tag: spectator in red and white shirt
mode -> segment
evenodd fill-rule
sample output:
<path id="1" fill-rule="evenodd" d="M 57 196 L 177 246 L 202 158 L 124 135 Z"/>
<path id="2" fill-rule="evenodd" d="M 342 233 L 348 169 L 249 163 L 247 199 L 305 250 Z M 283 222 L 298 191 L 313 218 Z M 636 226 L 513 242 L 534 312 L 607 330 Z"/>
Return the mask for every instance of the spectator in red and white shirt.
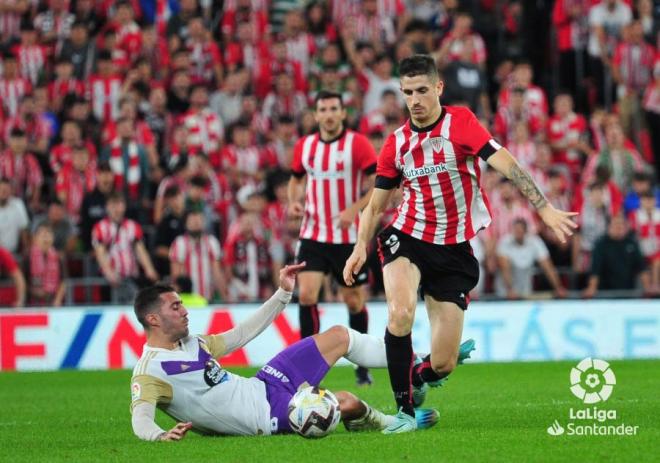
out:
<path id="1" fill-rule="evenodd" d="M 30 81 L 32 85 L 36 85 L 40 77 L 45 73 L 46 69 L 48 54 L 47 48 L 39 44 L 37 32 L 31 23 L 25 22 L 21 27 L 20 37 L 20 42 L 13 50 L 17 57 L 22 77 Z"/>
<path id="2" fill-rule="evenodd" d="M 143 145 L 137 142 L 133 122 L 126 118 L 122 118 L 117 121 L 117 135 L 104 149 L 100 157 L 100 161 L 108 161 L 115 176 L 115 190 L 125 192 L 127 199 L 134 203 L 144 199 L 148 196 L 149 175 L 154 173 L 149 167 L 148 155 Z"/>
<path id="3" fill-rule="evenodd" d="M 193 83 L 199 84 L 219 86 L 222 82 L 223 78 L 223 68 L 222 57 L 218 45 L 212 40 L 210 31 L 205 27 L 203 18 L 199 15 L 190 19 L 188 23 L 189 36 L 186 42 L 186 47 L 190 57 L 192 66 L 190 72 Z"/>
<path id="4" fill-rule="evenodd" d="M 316 52 L 316 45 L 313 37 L 306 29 L 305 18 L 302 10 L 294 9 L 287 13 L 284 19 L 283 29 L 281 38 L 285 41 L 289 58 L 300 63 L 303 74 L 308 75 L 310 70 L 311 60 Z"/>
<path id="5" fill-rule="evenodd" d="M 3 42 L 10 42 L 14 39 L 18 38 L 21 24 L 21 18 L 30 10 L 31 6 L 30 2 L 26 1 L 4 1 L 0 10 L 0 36 Z"/>
<path id="6" fill-rule="evenodd" d="M 186 216 L 185 223 L 186 233 L 176 238 L 170 248 L 170 264 L 172 280 L 182 276 L 189 276 L 193 283 L 193 290 L 211 301 L 217 290 L 222 297 L 223 301 L 227 301 L 228 294 L 226 280 L 220 265 L 222 255 L 220 243 L 214 236 L 203 232 L 206 228 L 204 214 L 200 211 L 190 211 Z"/>
<path id="7" fill-rule="evenodd" d="M 65 207 L 69 216 L 75 224 L 78 224 L 80 216 L 80 211 L 85 194 L 93 191 L 96 185 L 96 162 L 90 162 L 90 156 L 87 147 L 83 145 L 78 145 L 73 148 L 71 155 L 71 162 L 63 166 L 56 176 L 55 190 L 57 197 Z"/>
<path id="8" fill-rule="evenodd" d="M 659 53 L 654 66 L 654 78 L 648 86 L 646 90 L 642 104 L 645 112 L 647 125 L 650 129 L 650 133 L 652 152 L 654 153 L 655 171 L 660 173 L 660 143 L 660 130 L 657 129 L 660 127 L 660 53 Z"/>
<path id="9" fill-rule="evenodd" d="M 139 277 L 138 261 L 147 278 L 153 282 L 157 281 L 159 277 L 155 270 L 150 257 L 143 242 L 143 232 L 141 226 L 136 222 L 125 217 L 126 207 L 126 200 L 120 192 L 114 192 L 109 195 L 106 203 L 107 217 L 96 223 L 92 232 L 92 244 L 96 258 L 102 273 L 111 286 L 116 287 L 125 279 Z"/>
<path id="10" fill-rule="evenodd" d="M 289 58 L 287 46 L 284 41 L 277 41 L 271 45 L 271 54 L 265 59 L 261 61 L 260 68 L 256 70 L 254 89 L 255 93 L 258 98 L 264 98 L 273 88 L 277 76 L 283 73 L 291 77 L 293 80 L 296 91 L 303 92 L 307 92 L 307 79 L 303 72 L 301 63 Z"/>
<path id="11" fill-rule="evenodd" d="M 583 116 L 573 111 L 573 97 L 567 93 L 559 93 L 554 100 L 554 115 L 548 120 L 547 132 L 548 140 L 553 150 L 554 163 L 567 167 L 576 181 L 579 177 L 580 171 L 585 157 L 591 153 L 591 149 L 586 141 L 587 122 Z"/>
<path id="12" fill-rule="evenodd" d="M 14 290 L 7 293 L 4 291 L 0 290 L 0 305 L 5 306 L 10 305 L 17 308 L 23 307 L 25 305 L 26 297 L 26 282 L 23 274 L 11 253 L 3 247 L 0 247 L 0 277 L 4 278 L 8 277 L 13 280 Z M 10 300 L 7 296 L 11 296 Z"/>
<path id="13" fill-rule="evenodd" d="M 589 183 L 595 176 L 597 167 L 601 166 L 608 169 L 612 179 L 620 190 L 625 194 L 629 191 L 634 173 L 638 171 L 648 170 L 648 167 L 639 153 L 628 145 L 622 128 L 618 121 L 610 121 L 605 128 L 605 136 L 606 144 L 597 155 L 594 155 L 589 158 L 582 172 L 582 183 Z"/>
<path id="14" fill-rule="evenodd" d="M 61 143 L 53 147 L 50 151 L 50 156 L 49 163 L 52 170 L 56 174 L 65 166 L 71 163 L 73 149 L 78 146 L 82 145 L 87 149 L 88 155 L 88 161 L 94 166 L 96 165 L 97 155 L 95 146 L 91 142 L 82 140 L 82 132 L 80 126 L 76 121 L 68 120 L 63 123 L 60 133 L 61 139 Z"/>
<path id="15" fill-rule="evenodd" d="M 103 50 L 98 53 L 97 62 L 97 74 L 90 76 L 86 90 L 87 94 L 87 98 L 91 101 L 94 115 L 100 122 L 105 122 L 117 119 L 119 115 L 119 102 L 121 94 L 122 80 L 120 76 L 115 73 L 115 69 L 110 52 Z"/>
<path id="16" fill-rule="evenodd" d="M 27 152 L 27 138 L 25 132 L 20 129 L 13 129 L 9 138 L 8 149 L 3 152 L 0 156 L 0 176 L 4 177 L 10 180 L 15 195 L 23 199 L 28 204 L 30 209 L 34 211 L 40 210 L 40 201 L 41 189 L 44 179 L 39 163 L 33 155 Z"/>
<path id="17" fill-rule="evenodd" d="M 269 31 L 268 5 L 270 2 L 263 0 L 229 0 L 223 3 L 223 9 L 222 20 L 220 25 L 222 34 L 227 42 L 236 36 L 237 30 L 241 24 L 248 23 L 253 23 L 255 37 L 266 37 Z"/>
<path id="18" fill-rule="evenodd" d="M 656 288 L 660 289 L 660 207 L 657 206 L 654 190 L 650 189 L 641 193 L 641 207 L 631 213 L 628 218 L 632 229 L 636 232 L 642 253 L 649 263 L 651 268 L 652 279 L 652 283 Z"/>
<path id="19" fill-rule="evenodd" d="M 591 0 L 557 0 L 554 4 L 552 14 L 552 20 L 556 33 L 557 46 L 559 53 L 559 82 L 560 88 L 570 89 L 572 96 L 576 98 L 578 84 L 576 70 L 576 60 L 583 47 L 583 43 L 588 33 L 588 29 L 584 19 L 587 16 Z"/>
<path id="20" fill-rule="evenodd" d="M 29 270 L 28 274 L 30 302 L 31 305 L 44 305 L 58 307 L 62 305 L 66 290 L 66 285 L 64 277 L 64 268 L 61 256 L 55 248 L 53 231 L 48 224 L 40 224 L 33 234 L 32 245 L 29 254 L 28 266 Z"/>
<path id="21" fill-rule="evenodd" d="M 639 131 L 634 127 L 633 120 L 639 110 L 641 99 L 646 88 L 653 79 L 654 65 L 658 50 L 644 41 L 644 31 L 640 20 L 634 20 L 626 29 L 623 40 L 616 47 L 612 62 L 612 76 L 618 87 L 619 104 L 621 120 L 624 131 L 627 135 L 635 140 L 639 139 Z M 638 141 L 637 146 L 642 146 Z"/>
<path id="22" fill-rule="evenodd" d="M 15 129 L 23 130 L 27 139 L 27 150 L 39 156 L 46 156 L 51 136 L 51 127 L 47 119 L 37 112 L 34 95 L 26 94 L 21 98 L 17 114 L 12 118 L 8 119 L 5 124 L 4 140 L 7 141 L 11 132 Z"/>
<path id="23" fill-rule="evenodd" d="M 48 0 L 48 9 L 37 15 L 34 20 L 34 24 L 40 35 L 42 43 L 47 43 L 55 48 L 57 52 L 63 41 L 69 36 L 75 16 L 69 12 L 69 0 Z"/>
<path id="24" fill-rule="evenodd" d="M 223 123 L 219 116 L 208 108 L 208 91 L 206 87 L 202 85 L 194 85 L 190 92 L 190 108 L 186 114 L 182 117 L 183 124 L 186 128 L 188 132 L 188 145 L 190 149 L 203 153 L 210 157 L 219 153 L 224 136 L 224 128 Z"/>
<path id="25" fill-rule="evenodd" d="M 536 160 L 537 154 L 537 147 L 535 142 L 530 139 L 528 124 L 523 121 L 514 122 L 512 138 L 508 142 L 508 149 L 514 156 L 520 165 L 527 170 L 532 170 Z"/>
<path id="26" fill-rule="evenodd" d="M 543 119 L 530 110 L 524 101 L 524 89 L 520 88 L 515 88 L 511 93 L 507 105 L 501 105 L 496 113 L 493 126 L 493 132 L 497 135 L 499 140 L 506 144 L 513 139 L 514 128 L 517 123 L 523 123 L 527 125 L 528 131 L 531 137 L 536 137 L 543 131 Z"/>
<path id="27" fill-rule="evenodd" d="M 577 220 L 579 228 L 573 236 L 572 253 L 573 270 L 580 273 L 587 272 L 591 265 L 591 256 L 596 242 L 602 235 L 606 233 L 608 224 L 614 215 L 606 185 L 601 182 L 595 182 L 586 188 L 582 195 L 584 199 L 578 207 L 573 209 L 579 213 Z"/>
<path id="28" fill-rule="evenodd" d="M 150 166 L 154 167 L 159 164 L 159 157 L 156 149 L 155 138 L 153 133 L 148 123 L 138 117 L 137 105 L 133 99 L 129 98 L 122 98 L 119 104 L 119 118 L 127 119 L 134 126 L 135 140 L 138 144 L 143 146 L 146 151 L 149 160 Z M 103 134 L 103 140 L 104 144 L 112 144 L 114 140 L 118 137 L 117 128 L 117 123 L 114 121 L 108 121 L 105 126 Z"/>
<path id="29" fill-rule="evenodd" d="M 484 230 L 483 236 L 486 249 L 486 253 L 487 267 L 492 271 L 496 268 L 495 261 L 496 254 L 495 253 L 497 244 L 502 237 L 513 232 L 513 224 L 518 219 L 524 220 L 527 224 L 527 230 L 532 234 L 537 234 L 538 232 L 536 215 L 531 211 L 527 203 L 522 200 L 519 194 L 509 179 L 502 178 L 497 190 L 490 198 L 490 205 L 492 210 L 497 211 L 493 216 L 490 226 Z"/>
<path id="30" fill-rule="evenodd" d="M 473 46 L 473 51 L 472 62 L 482 68 L 485 66 L 486 58 L 486 49 L 484 41 L 480 35 L 472 30 L 473 19 L 468 13 L 459 13 L 455 15 L 453 27 L 447 35 L 443 39 L 439 50 L 436 55 L 436 60 L 442 68 L 450 62 L 460 59 L 465 41 L 469 38 Z"/>
<path id="31" fill-rule="evenodd" d="M 2 63 L 2 78 L 0 78 L 0 103 L 5 109 L 5 114 L 9 117 L 14 117 L 18 112 L 19 102 L 23 96 L 31 92 L 32 87 L 29 81 L 19 75 L 19 69 L 16 57 L 12 53 L 8 53 L 3 56 Z"/>
<path id="32" fill-rule="evenodd" d="M 70 94 L 74 94 L 81 98 L 84 94 L 84 86 L 81 81 L 74 77 L 74 66 L 71 61 L 59 58 L 55 64 L 55 77 L 48 84 L 48 95 L 51 109 L 58 113 L 62 108 L 63 99 Z"/>
<path id="33" fill-rule="evenodd" d="M 515 67 L 511 76 L 510 83 L 502 89 L 498 97 L 498 108 L 509 104 L 511 94 L 517 89 L 523 89 L 525 108 L 535 117 L 539 119 L 543 122 L 547 119 L 548 113 L 548 101 L 544 90 L 540 87 L 533 84 L 533 68 L 529 62 L 520 62 Z"/>
<path id="34" fill-rule="evenodd" d="M 231 183 L 237 188 L 248 183 L 257 184 L 262 180 L 267 170 L 276 166 L 277 162 L 273 152 L 266 148 L 260 146 L 255 143 L 255 137 L 246 123 L 239 122 L 232 127 L 231 134 L 232 143 L 225 147 L 222 154 L 222 164 L 216 167 L 220 168 L 228 174 Z"/>
<path id="35" fill-rule="evenodd" d="M 229 235 L 224 246 L 224 256 L 223 263 L 229 272 L 228 287 L 230 299 L 240 301 L 253 301 L 263 298 L 272 291 L 272 259 L 270 254 L 269 245 L 259 231 L 258 218 L 253 214 L 245 213 L 230 227 Z"/>
<path id="36" fill-rule="evenodd" d="M 279 73 L 275 79 L 275 86 L 274 90 L 268 94 L 263 102 L 263 107 L 262 112 L 265 118 L 272 120 L 285 115 L 298 119 L 307 107 L 307 99 L 304 93 L 296 90 L 292 77 L 285 73 Z"/>
<path id="37" fill-rule="evenodd" d="M 379 132 L 384 133 L 389 120 L 397 120 L 397 127 L 403 123 L 404 119 L 403 109 L 397 94 L 394 90 L 388 89 L 382 92 L 380 106 L 376 109 L 363 115 L 360 121 L 359 132 L 363 134 L 370 134 L 374 132 Z"/>
<path id="38" fill-rule="evenodd" d="M 247 68 L 251 76 L 256 76 L 261 68 L 269 59 L 270 51 L 269 43 L 266 42 L 264 37 L 254 33 L 255 27 L 254 23 L 250 22 L 239 23 L 236 34 L 230 43 L 228 43 L 224 52 L 224 61 L 229 71 L 234 71 L 240 67 Z"/>
<path id="39" fill-rule="evenodd" d="M 130 64 L 134 62 L 139 55 L 142 47 L 142 36 L 140 28 L 134 19 L 135 13 L 130 2 L 125 0 L 121 0 L 115 4 L 115 10 L 113 20 L 109 25 L 116 30 L 117 38 L 117 47 L 124 53 L 126 61 Z"/>

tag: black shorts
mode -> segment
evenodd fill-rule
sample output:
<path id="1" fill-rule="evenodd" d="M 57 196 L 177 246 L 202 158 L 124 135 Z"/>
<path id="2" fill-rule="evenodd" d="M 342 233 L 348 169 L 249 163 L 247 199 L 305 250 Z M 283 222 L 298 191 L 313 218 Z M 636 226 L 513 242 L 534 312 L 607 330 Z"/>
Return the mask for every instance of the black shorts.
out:
<path id="1" fill-rule="evenodd" d="M 406 257 L 419 268 L 421 276 L 421 287 L 422 293 L 430 296 L 437 300 L 456 303 L 461 309 L 466 310 L 469 302 L 469 291 L 475 287 L 479 278 L 479 263 L 473 254 L 469 241 L 453 245 L 439 245 L 423 241 L 412 237 L 391 226 L 378 233 L 378 250 L 380 259 L 383 267 L 399 257 Z"/>
<path id="2" fill-rule="evenodd" d="M 353 244 L 338 244 L 324 243 L 306 239 L 301 239 L 298 244 L 296 255 L 296 262 L 301 262 L 306 261 L 306 268 L 302 271 L 315 271 L 327 274 L 332 274 L 337 283 L 342 286 L 346 286 L 343 277 L 343 270 L 346 262 L 350 256 L 353 250 Z M 355 277 L 355 282 L 353 286 L 359 286 L 368 283 L 368 271 L 366 266 L 363 266 Z"/>

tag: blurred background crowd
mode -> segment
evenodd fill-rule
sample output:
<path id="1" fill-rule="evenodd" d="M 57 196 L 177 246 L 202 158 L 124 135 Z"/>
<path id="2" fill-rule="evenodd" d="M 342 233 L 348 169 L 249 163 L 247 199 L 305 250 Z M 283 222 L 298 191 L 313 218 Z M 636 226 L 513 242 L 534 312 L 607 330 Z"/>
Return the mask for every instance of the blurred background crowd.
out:
<path id="1" fill-rule="evenodd" d="M 472 297 L 516 299 L 553 294 L 558 297 L 654 296 L 660 287 L 660 192 L 657 187 L 660 158 L 660 5 L 650 0 L 328 0 L 0 0 L 0 291 L 0 306 L 128 302 L 138 287 L 150 281 L 169 279 L 184 293 L 212 301 L 233 302 L 263 299 L 274 288 L 278 268 L 293 260 L 300 222 L 287 217 L 287 185 L 293 147 L 299 137 L 316 130 L 311 101 L 321 88 L 341 92 L 348 114 L 346 125 L 368 136 L 376 149 L 407 118 L 396 73 L 397 61 L 414 53 L 433 53 L 445 80 L 443 104 L 467 105 L 531 173 L 555 206 L 580 212 L 579 231 L 567 245 L 557 242 L 510 183 L 487 169 L 482 178 L 495 217 L 491 226 L 471 243 L 482 264 L 482 278 Z M 372 258 L 371 296 L 382 296 L 379 265 Z M 327 283 L 323 300 L 336 300 L 336 290 Z"/>

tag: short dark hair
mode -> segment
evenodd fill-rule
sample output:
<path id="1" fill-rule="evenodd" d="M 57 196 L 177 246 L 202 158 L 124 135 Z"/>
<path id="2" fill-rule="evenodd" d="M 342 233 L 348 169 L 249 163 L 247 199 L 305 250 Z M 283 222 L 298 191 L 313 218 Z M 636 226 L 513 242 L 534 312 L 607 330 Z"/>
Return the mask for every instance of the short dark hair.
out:
<path id="1" fill-rule="evenodd" d="M 175 283 L 178 287 L 180 292 L 186 294 L 192 293 L 193 291 L 193 285 L 192 280 L 187 276 L 183 275 L 176 278 Z"/>
<path id="2" fill-rule="evenodd" d="M 165 189 L 164 196 L 165 199 L 168 199 L 176 197 L 180 194 L 181 191 L 178 185 L 171 185 Z"/>
<path id="3" fill-rule="evenodd" d="M 438 80 L 440 77 L 436 64 L 432 56 L 425 54 L 416 54 L 409 57 L 402 59 L 399 64 L 399 74 L 401 78 L 406 77 L 413 77 L 421 75 L 425 75 L 434 80 Z"/>
<path id="4" fill-rule="evenodd" d="M 147 314 L 155 312 L 160 308 L 161 301 L 160 296 L 163 294 L 176 291 L 172 286 L 161 284 L 157 284 L 145 288 L 139 291 L 135 299 L 134 306 L 134 311 L 137 318 L 141 325 L 146 329 L 148 329 L 148 325 L 145 318 Z"/>
<path id="5" fill-rule="evenodd" d="M 208 184 L 208 182 L 206 178 L 200 175 L 196 175 L 192 177 L 191 177 L 188 182 L 189 185 L 194 186 L 201 188 L 206 188 Z"/>
<path id="6" fill-rule="evenodd" d="M 340 107 L 343 108 L 343 104 L 342 95 L 338 92 L 327 90 L 320 90 L 317 94 L 314 100 L 314 107 L 316 108 L 318 102 L 322 100 L 333 99 L 338 99 L 340 103 Z"/>
<path id="7" fill-rule="evenodd" d="M 113 202 L 122 202 L 126 203 L 126 199 L 123 193 L 119 191 L 113 191 L 108 195 L 106 200 L 106 204 Z"/>

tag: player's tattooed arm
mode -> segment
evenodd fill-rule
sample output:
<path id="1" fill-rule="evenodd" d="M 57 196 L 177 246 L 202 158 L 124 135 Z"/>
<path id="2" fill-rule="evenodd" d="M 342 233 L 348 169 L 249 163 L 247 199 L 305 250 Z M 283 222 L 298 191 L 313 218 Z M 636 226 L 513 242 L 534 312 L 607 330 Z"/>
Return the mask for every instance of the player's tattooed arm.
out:
<path id="1" fill-rule="evenodd" d="M 538 210 L 549 204 L 548 201 L 528 172 L 525 171 L 518 163 L 514 157 L 506 148 L 502 147 L 493 154 L 487 158 L 487 163 L 501 174 L 511 180 L 519 190 L 531 203 Z"/>
<path id="2" fill-rule="evenodd" d="M 515 161 L 510 167 L 508 171 L 508 177 L 516 186 L 520 191 L 531 203 L 537 210 L 549 204 L 545 196 L 531 177 L 529 173 L 522 169 Z"/>

